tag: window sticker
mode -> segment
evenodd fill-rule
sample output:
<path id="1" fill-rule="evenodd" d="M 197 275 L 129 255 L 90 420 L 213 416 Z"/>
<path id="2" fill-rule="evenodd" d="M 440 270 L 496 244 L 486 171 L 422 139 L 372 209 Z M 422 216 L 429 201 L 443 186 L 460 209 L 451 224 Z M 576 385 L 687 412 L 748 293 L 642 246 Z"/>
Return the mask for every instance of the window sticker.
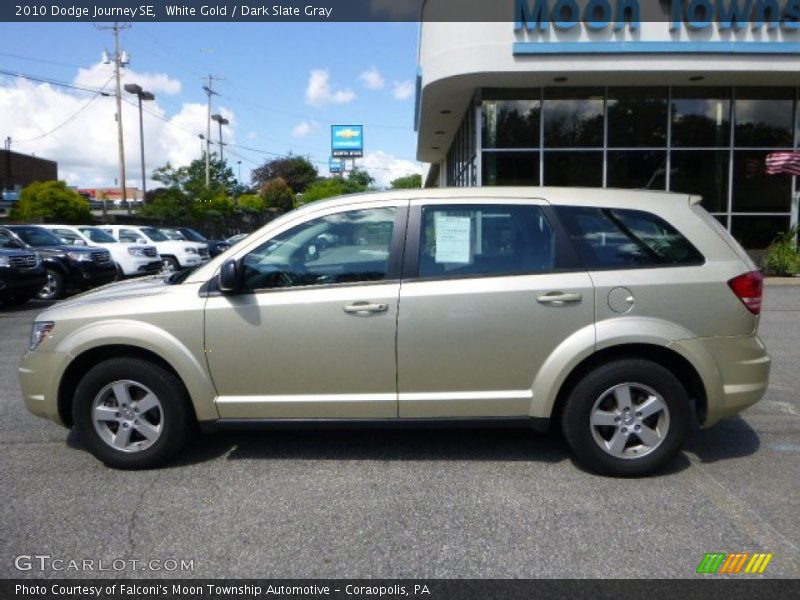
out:
<path id="1" fill-rule="evenodd" d="M 454 263 L 467 264 L 471 262 L 471 217 L 457 217 L 436 213 L 435 218 L 436 243 L 435 258 L 436 263 Z"/>

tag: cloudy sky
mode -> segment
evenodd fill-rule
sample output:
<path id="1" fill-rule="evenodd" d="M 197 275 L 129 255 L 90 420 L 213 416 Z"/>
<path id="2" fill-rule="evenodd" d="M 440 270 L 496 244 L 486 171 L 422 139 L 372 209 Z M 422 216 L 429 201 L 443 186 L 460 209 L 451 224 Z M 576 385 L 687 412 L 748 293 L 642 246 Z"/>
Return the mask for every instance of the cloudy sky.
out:
<path id="1" fill-rule="evenodd" d="M 156 95 L 155 101 L 145 103 L 144 130 L 147 173 L 164 164 L 183 165 L 202 155 L 199 134 L 205 134 L 207 110 L 203 76 L 216 76 L 212 109 L 231 121 L 223 130 L 226 160 L 248 182 L 251 169 L 276 156 L 292 153 L 310 157 L 325 175 L 330 148 L 330 124 L 365 124 L 365 157 L 358 162 L 383 186 L 398 176 L 421 172 L 416 160 L 413 118 L 417 25 L 412 23 L 219 24 L 136 23 L 121 34 L 122 46 L 131 61 L 124 72 L 123 83 L 135 83 Z M 0 24 L 0 138 L 12 137 L 12 150 L 58 161 L 60 178 L 80 187 L 114 186 L 118 174 L 113 65 L 103 63 L 103 51 L 113 54 L 113 34 L 87 23 Z M 123 117 L 128 185 L 141 181 L 138 117 L 135 97 L 124 93 Z M 218 142 L 218 124 L 212 123 L 212 142 Z"/>

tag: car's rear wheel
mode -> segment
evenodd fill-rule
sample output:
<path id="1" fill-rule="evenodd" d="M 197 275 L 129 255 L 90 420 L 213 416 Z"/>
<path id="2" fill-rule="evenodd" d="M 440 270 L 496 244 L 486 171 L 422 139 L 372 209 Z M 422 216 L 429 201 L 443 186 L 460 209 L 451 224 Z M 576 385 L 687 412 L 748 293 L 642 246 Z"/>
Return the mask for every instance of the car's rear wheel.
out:
<path id="1" fill-rule="evenodd" d="M 649 474 L 665 466 L 680 449 L 688 427 L 690 405 L 686 391 L 678 379 L 667 369 L 651 361 L 628 358 L 597 367 L 584 376 L 569 393 L 562 415 L 562 430 L 579 463 L 592 471 L 613 476 L 635 476 Z"/>
<path id="2" fill-rule="evenodd" d="M 49 301 L 60 299 L 64 294 L 65 288 L 64 278 L 59 272 L 53 269 L 47 269 L 47 282 L 39 292 L 37 295 L 38 299 Z"/>
<path id="3" fill-rule="evenodd" d="M 178 453 L 183 446 L 190 424 L 191 415 L 183 386 L 174 374 L 160 366 L 149 361 L 136 358 L 115 358 L 101 362 L 88 371 L 76 388 L 73 413 L 76 430 L 94 455 L 108 466 L 124 469 L 152 468 L 163 465 Z"/>

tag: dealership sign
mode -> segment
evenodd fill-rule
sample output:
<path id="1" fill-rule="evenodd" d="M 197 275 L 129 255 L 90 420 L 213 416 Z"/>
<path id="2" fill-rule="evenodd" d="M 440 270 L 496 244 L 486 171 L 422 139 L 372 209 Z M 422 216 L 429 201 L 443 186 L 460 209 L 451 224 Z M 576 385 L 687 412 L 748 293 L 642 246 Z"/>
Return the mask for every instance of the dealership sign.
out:
<path id="1" fill-rule="evenodd" d="M 668 15 L 670 32 L 685 29 L 692 31 L 705 30 L 715 25 L 720 31 L 739 31 L 749 27 L 755 31 L 765 28 L 769 30 L 800 31 L 800 0 L 668 0 Z M 514 0 L 515 31 L 544 32 L 552 28 L 561 31 L 571 30 L 582 26 L 591 31 L 613 30 L 618 31 L 627 28 L 632 31 L 639 30 L 643 9 L 639 0 Z M 648 4 L 645 8 L 650 11 L 654 6 L 647 0 Z"/>
<path id="2" fill-rule="evenodd" d="M 330 157 L 329 160 L 329 173 L 341 173 L 344 167 L 343 162 L 340 158 Z"/>
<path id="3" fill-rule="evenodd" d="M 364 145 L 363 144 L 363 125 L 333 125 L 331 128 L 331 146 L 332 150 L 331 155 L 337 158 L 358 158 L 363 156 Z"/>

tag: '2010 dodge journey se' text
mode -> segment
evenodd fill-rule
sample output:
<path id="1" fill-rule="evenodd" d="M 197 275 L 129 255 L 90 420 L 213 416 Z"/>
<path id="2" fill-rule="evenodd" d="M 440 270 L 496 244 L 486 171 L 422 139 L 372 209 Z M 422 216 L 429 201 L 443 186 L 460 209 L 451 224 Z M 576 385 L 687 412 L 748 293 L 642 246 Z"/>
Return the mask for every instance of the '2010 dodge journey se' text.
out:
<path id="1" fill-rule="evenodd" d="M 634 476 L 658 470 L 676 454 L 692 421 L 706 427 L 757 402 L 766 391 L 771 360 L 757 335 L 763 278 L 744 251 L 699 204 L 699 198 L 675 194 L 594 189 L 488 188 L 402 191 L 346 197 L 312 203 L 279 218 L 203 266 L 162 279 L 122 282 L 62 303 L 39 314 L 19 373 L 28 410 L 77 430 L 92 452 L 108 466 L 137 469 L 165 463 L 179 451 L 192 423 L 207 429 L 238 426 L 392 425 L 521 424 L 543 429 L 550 423 L 561 428 L 579 463 L 596 472 Z"/>

